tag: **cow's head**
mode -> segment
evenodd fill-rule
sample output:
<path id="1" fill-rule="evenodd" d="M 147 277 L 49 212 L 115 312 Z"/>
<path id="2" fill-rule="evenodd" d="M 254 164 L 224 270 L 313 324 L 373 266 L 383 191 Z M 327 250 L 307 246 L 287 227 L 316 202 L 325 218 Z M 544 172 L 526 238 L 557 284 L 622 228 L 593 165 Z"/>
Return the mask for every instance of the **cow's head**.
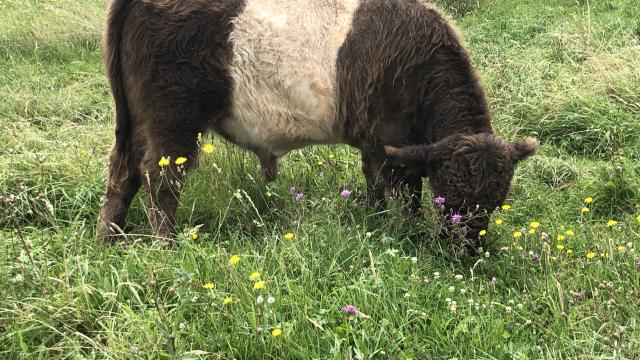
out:
<path id="1" fill-rule="evenodd" d="M 386 146 L 385 151 L 391 159 L 403 161 L 409 166 L 421 168 L 423 175 L 428 176 L 433 194 L 442 202 L 447 216 L 455 214 L 463 215 L 468 227 L 467 238 L 475 240 L 481 230 L 487 229 L 490 214 L 504 202 L 508 192 L 516 163 L 530 155 L 538 148 L 538 142 L 530 137 L 512 144 L 487 133 L 469 135 L 458 134 L 447 137 L 434 144 L 414 145 L 398 148 Z"/>

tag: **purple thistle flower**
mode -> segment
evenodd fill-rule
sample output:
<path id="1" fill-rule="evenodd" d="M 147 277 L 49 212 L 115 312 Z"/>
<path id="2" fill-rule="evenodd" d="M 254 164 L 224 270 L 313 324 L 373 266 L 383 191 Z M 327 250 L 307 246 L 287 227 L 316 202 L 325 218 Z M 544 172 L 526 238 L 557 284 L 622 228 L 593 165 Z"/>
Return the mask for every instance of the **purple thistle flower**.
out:
<path id="1" fill-rule="evenodd" d="M 298 202 L 303 198 L 304 194 L 300 192 L 301 193 L 296 193 L 294 198 L 296 202 Z"/>
<path id="2" fill-rule="evenodd" d="M 469 227 L 465 225 L 466 226 L 462 226 L 461 230 L 464 235 L 468 235 L 466 234 L 468 233 L 470 229 Z"/>
<path id="3" fill-rule="evenodd" d="M 347 189 L 343 189 L 340 194 L 343 198 L 344 196 L 345 198 L 350 196 L 352 192 L 351 191 Z"/>
<path id="4" fill-rule="evenodd" d="M 458 213 L 456 213 L 451 216 L 451 220 L 453 223 L 457 223 L 462 221 L 463 217 L 463 216 Z"/>
<path id="5" fill-rule="evenodd" d="M 540 260 L 540 256 L 539 254 L 534 252 L 535 253 L 531 254 L 531 259 L 535 261 L 536 261 Z"/>
<path id="6" fill-rule="evenodd" d="M 437 196 L 434 200 L 437 205 L 444 205 L 446 200 L 445 198 L 441 196 Z"/>
<path id="7" fill-rule="evenodd" d="M 344 312 L 351 315 L 354 315 L 358 313 L 358 308 L 353 305 L 347 305 L 343 307 L 342 310 Z"/>

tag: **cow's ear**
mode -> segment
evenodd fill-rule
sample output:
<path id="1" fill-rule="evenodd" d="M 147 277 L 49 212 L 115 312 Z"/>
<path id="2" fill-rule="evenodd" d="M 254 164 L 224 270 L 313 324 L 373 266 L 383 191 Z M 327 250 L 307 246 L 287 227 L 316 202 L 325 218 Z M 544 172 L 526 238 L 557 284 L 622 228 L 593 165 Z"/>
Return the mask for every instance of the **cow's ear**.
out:
<path id="1" fill-rule="evenodd" d="M 435 145 L 410 145 L 398 148 L 391 146 L 385 146 L 385 152 L 390 158 L 408 162 L 419 163 L 433 163 L 437 161 L 437 153 Z"/>
<path id="2" fill-rule="evenodd" d="M 536 151 L 539 146 L 539 142 L 533 138 L 525 138 L 525 139 L 512 143 L 510 151 L 511 153 L 511 157 L 514 163 L 524 159 L 531 155 Z"/>

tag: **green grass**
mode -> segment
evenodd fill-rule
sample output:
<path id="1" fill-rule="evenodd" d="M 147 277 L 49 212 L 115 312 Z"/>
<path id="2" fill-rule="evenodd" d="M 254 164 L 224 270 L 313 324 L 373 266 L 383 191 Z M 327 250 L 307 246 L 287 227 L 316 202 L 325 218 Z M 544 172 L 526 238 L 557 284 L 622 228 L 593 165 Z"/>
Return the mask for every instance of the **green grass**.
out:
<path id="1" fill-rule="evenodd" d="M 536 135 L 543 145 L 538 153 L 518 167 L 508 202 L 513 208 L 493 217 L 505 223 L 490 226 L 484 257 L 469 257 L 457 243 L 435 240 L 436 212 L 425 193 L 425 218 L 414 225 L 403 221 L 400 209 L 392 209 L 388 222 L 368 216 L 357 199 L 338 196 L 343 187 L 362 195 L 365 188 L 357 152 L 347 147 L 316 147 L 294 152 L 282 162 L 280 179 L 267 186 L 261 178 L 254 156 L 215 139 L 215 153 L 203 156 L 201 167 L 189 178 L 178 216 L 183 233 L 175 246 L 150 241 L 142 195 L 135 200 L 126 230 L 132 235 L 126 243 L 106 247 L 94 242 L 94 225 L 104 187 L 107 155 L 113 135 L 113 110 L 101 63 L 100 38 L 106 6 L 106 0 L 0 0 L 0 299 L 0 359 L 107 358 L 251 359 L 256 358 L 346 358 L 635 359 L 640 348 L 639 310 L 640 306 L 640 241 L 640 129 L 640 14 L 635 0 L 599 1 L 502 0 L 440 1 L 462 29 L 476 65 L 485 82 L 498 134 L 510 139 Z M 266 288 L 257 291 L 248 275 L 258 270 Z M 353 303 L 365 316 L 349 316 L 340 310 Z M 288 190 L 294 186 L 305 193 L 297 204 Z M 580 213 L 586 196 L 594 197 L 588 214 Z M 532 220 L 542 223 L 535 236 L 527 233 Z M 232 254 L 242 258 L 235 266 L 228 263 Z M 206 281 L 216 284 L 212 291 L 201 287 Z M 272 337 L 271 330 L 283 328 L 282 336 Z M 556 240 L 570 228 L 575 235 Z M 297 235 L 293 241 L 283 238 L 288 231 Z M 230 305 L 221 303 L 227 295 L 235 299 Z M 265 304 L 255 304 L 258 294 L 265 298 Z M 540 261 L 531 260 L 530 251 L 540 255 Z M 514 240 L 515 230 L 526 234 Z M 607 228 L 610 218 L 619 222 Z M 276 303 L 266 304 L 269 294 Z"/>

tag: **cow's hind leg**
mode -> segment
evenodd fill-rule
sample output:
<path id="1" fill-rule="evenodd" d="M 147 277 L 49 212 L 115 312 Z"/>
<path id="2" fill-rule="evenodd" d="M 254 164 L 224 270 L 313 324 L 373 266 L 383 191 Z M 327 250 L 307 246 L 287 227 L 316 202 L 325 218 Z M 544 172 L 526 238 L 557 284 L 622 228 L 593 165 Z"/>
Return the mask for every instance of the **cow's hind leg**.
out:
<path id="1" fill-rule="evenodd" d="M 122 148 L 114 147 L 111 152 L 106 194 L 98 220 L 96 230 L 96 235 L 99 240 L 104 241 L 114 240 L 122 233 L 122 229 L 126 215 L 132 200 L 141 185 L 138 169 L 137 157 L 130 150 L 129 143 Z"/>
<path id="2" fill-rule="evenodd" d="M 197 135 L 202 129 L 193 126 L 185 128 L 165 129 L 164 134 L 154 137 L 150 143 L 155 144 L 146 149 L 142 166 L 142 178 L 149 197 L 147 213 L 155 237 L 167 239 L 173 237 L 175 225 L 175 216 L 186 177 L 188 171 L 195 168 L 198 154 Z M 189 124 L 188 120 L 171 122 L 175 124 Z"/>

